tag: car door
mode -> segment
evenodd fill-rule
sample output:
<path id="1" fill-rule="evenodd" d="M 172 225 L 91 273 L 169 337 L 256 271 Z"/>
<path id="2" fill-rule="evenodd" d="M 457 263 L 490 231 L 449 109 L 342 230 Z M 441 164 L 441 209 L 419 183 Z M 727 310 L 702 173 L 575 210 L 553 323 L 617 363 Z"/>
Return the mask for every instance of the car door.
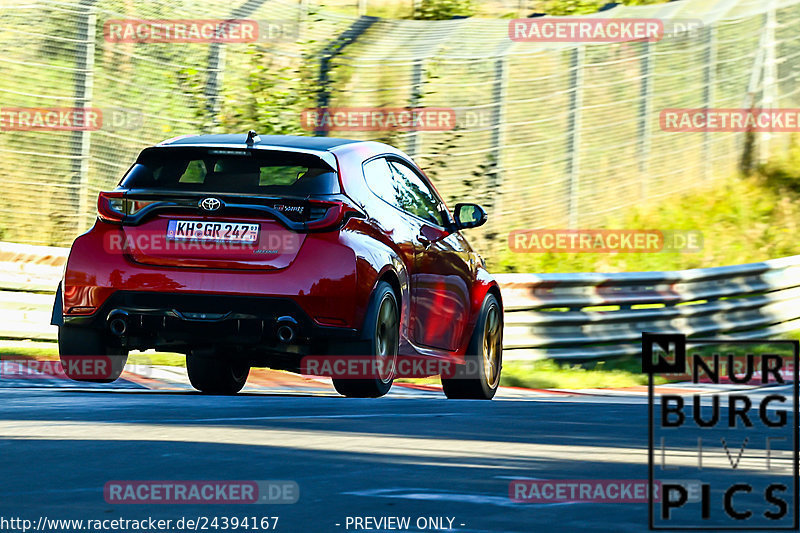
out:
<path id="1" fill-rule="evenodd" d="M 457 349 L 467 324 L 470 306 L 470 288 L 472 274 L 469 264 L 469 256 L 462 237 L 457 233 L 449 233 L 446 228 L 449 222 L 443 202 L 421 174 L 409 164 L 399 158 L 389 157 L 387 161 L 397 184 L 398 204 L 415 219 L 414 266 L 411 275 L 412 336 L 417 344 L 447 350 Z"/>

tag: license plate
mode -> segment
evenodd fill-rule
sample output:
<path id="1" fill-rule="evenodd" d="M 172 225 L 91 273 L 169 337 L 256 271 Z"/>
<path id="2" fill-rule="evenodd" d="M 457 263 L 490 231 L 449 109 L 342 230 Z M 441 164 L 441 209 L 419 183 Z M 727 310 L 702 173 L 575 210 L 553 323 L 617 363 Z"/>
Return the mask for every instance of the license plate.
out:
<path id="1" fill-rule="evenodd" d="M 176 240 L 214 241 L 223 242 L 256 243 L 258 240 L 259 224 L 194 221 L 169 220 L 167 231 L 167 239 Z"/>

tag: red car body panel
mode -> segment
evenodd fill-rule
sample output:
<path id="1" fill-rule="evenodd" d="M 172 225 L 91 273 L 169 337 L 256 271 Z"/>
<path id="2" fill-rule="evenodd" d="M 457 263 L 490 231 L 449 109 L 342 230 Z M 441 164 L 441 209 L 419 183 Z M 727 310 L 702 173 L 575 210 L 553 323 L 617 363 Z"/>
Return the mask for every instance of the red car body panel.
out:
<path id="1" fill-rule="evenodd" d="M 264 296 L 291 300 L 318 326 L 356 330 L 361 329 L 370 296 L 381 278 L 394 285 L 401 307 L 401 354 L 462 359 L 486 294 L 492 290 L 500 301 L 500 289 L 460 232 L 432 224 L 386 203 L 367 186 L 362 164 L 374 156 L 389 155 L 414 165 L 405 154 L 387 145 L 373 142 L 357 142 L 335 146 L 327 150 L 335 159 L 342 195 L 365 215 L 348 219 L 340 228 L 317 232 L 293 232 L 267 217 L 248 215 L 224 216 L 226 220 L 260 225 L 261 235 L 276 235 L 279 241 L 291 243 L 273 254 L 254 257 L 252 250 L 186 250 L 166 252 L 152 244 L 154 237 L 165 234 L 168 221 L 176 215 L 159 213 L 140 225 L 130 227 L 98 219 L 93 227 L 74 241 L 65 269 L 61 295 L 62 318 L 95 316 L 118 290 L 168 295 L 206 295 L 212 308 L 215 296 Z M 180 215 L 181 220 L 200 221 L 220 218 L 212 214 L 188 213 Z M 199 146 L 204 137 L 196 137 Z"/>
<path id="2" fill-rule="evenodd" d="M 92 230 L 78 238 L 74 243 L 65 269 L 63 310 L 67 316 L 74 307 L 100 307 L 115 290 L 150 291 L 164 293 L 192 293 L 212 295 L 248 295 L 259 294 L 288 297 L 294 300 L 318 323 L 333 322 L 343 327 L 358 328 L 361 324 L 356 318 L 357 309 L 354 296 L 357 292 L 355 256 L 352 249 L 327 233 L 309 235 L 291 265 L 280 270 L 246 271 L 227 269 L 188 268 L 157 266 L 137 263 L 134 258 L 124 253 L 109 253 L 104 246 L 110 237 L 122 231 L 119 226 L 98 222 Z"/>

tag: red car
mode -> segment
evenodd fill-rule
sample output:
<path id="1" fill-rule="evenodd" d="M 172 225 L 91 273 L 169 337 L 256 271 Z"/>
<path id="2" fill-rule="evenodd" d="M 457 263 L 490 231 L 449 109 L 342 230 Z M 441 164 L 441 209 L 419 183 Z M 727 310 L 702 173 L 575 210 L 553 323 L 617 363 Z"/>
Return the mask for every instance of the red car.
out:
<path id="1" fill-rule="evenodd" d="M 377 397 L 388 392 L 403 357 L 454 364 L 463 371 L 441 376 L 446 397 L 492 399 L 501 377 L 503 310 L 499 287 L 459 230 L 484 224 L 486 213 L 476 204 L 458 203 L 452 216 L 428 179 L 406 154 L 386 144 L 321 137 L 259 136 L 252 131 L 247 134 L 184 136 L 144 149 L 114 191 L 99 193 L 96 225 L 74 241 L 55 302 L 52 323 L 59 326 L 59 350 L 67 373 L 75 379 L 109 382 L 118 378 L 130 350 L 160 349 L 187 354 L 187 369 L 193 387 L 206 393 L 231 394 L 242 389 L 251 367 L 260 366 L 299 371 L 302 358 L 309 355 L 366 357 L 381 362 L 381 372 L 356 379 L 334 375 L 334 386 L 344 396 Z M 109 373 L 101 376 L 81 374 L 67 363 L 81 356 L 104 356 L 114 362 Z"/>

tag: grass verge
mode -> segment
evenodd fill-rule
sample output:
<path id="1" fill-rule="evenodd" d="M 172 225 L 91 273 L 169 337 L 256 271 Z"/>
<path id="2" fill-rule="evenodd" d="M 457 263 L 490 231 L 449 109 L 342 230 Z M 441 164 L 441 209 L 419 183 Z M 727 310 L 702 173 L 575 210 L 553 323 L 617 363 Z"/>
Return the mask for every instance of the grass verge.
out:
<path id="1" fill-rule="evenodd" d="M 632 357 L 619 360 L 580 364 L 565 364 L 550 360 L 526 361 L 512 361 L 504 362 L 501 380 L 501 386 L 507 386 L 541 389 L 580 389 L 633 387 L 647 384 L 647 375 L 641 373 L 641 363 Z M 663 377 L 656 377 L 655 384 L 667 383 Z"/>
<path id="2" fill-rule="evenodd" d="M 645 253 L 513 253 L 506 243 L 500 253 L 489 261 L 492 272 L 620 272 L 687 269 L 757 262 L 800 253 L 800 242 L 796 237 L 800 228 L 800 174 L 800 164 L 800 150 L 789 159 L 771 164 L 749 177 L 736 177 L 663 201 L 633 207 L 622 217 L 610 219 L 602 226 L 606 229 L 650 230 L 700 230 L 703 235 L 702 250 L 697 252 Z"/>

